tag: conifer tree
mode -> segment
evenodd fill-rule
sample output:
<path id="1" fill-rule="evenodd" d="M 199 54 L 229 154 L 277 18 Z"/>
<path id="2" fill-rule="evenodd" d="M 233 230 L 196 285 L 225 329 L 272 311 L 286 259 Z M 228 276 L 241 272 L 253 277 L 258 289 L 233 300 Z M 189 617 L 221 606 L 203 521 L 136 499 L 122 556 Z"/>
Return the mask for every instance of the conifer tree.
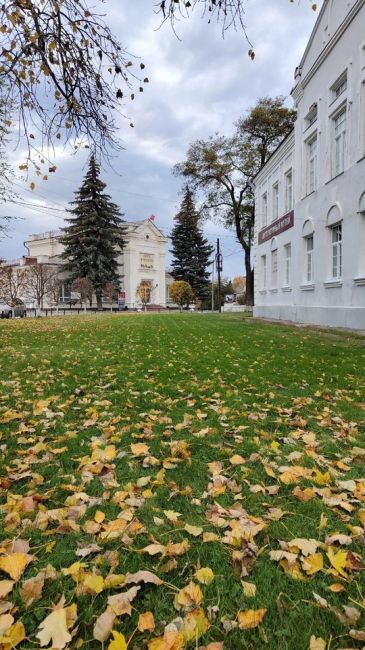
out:
<path id="1" fill-rule="evenodd" d="M 194 203 L 194 194 L 187 184 L 183 190 L 183 197 L 180 209 L 174 219 L 175 223 L 172 232 L 172 249 L 169 251 L 173 254 L 172 269 L 171 273 L 175 280 L 182 280 L 188 282 L 191 286 L 197 298 L 202 299 L 206 296 L 208 290 L 210 273 L 207 269 L 210 262 L 211 256 L 213 249 L 205 238 L 202 231 L 199 226 L 199 216 Z"/>
<path id="2" fill-rule="evenodd" d="M 119 285 L 118 256 L 124 247 L 126 230 L 123 218 L 118 206 L 112 202 L 111 197 L 104 192 L 106 185 L 100 178 L 100 168 L 94 156 L 91 156 L 87 173 L 79 190 L 75 192 L 75 200 L 71 202 L 72 207 L 70 211 L 71 217 L 66 220 L 69 224 L 63 231 L 61 242 L 66 246 L 62 256 L 65 261 L 62 269 L 69 272 L 72 280 L 79 278 L 88 278 L 92 283 L 96 296 L 98 309 L 102 309 L 102 297 L 103 289 L 109 281 Z"/>

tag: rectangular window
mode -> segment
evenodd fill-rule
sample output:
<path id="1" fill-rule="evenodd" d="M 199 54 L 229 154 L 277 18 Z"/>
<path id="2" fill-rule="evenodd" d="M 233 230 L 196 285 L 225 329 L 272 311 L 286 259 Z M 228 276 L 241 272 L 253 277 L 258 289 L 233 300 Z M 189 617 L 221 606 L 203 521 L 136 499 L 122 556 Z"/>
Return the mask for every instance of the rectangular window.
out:
<path id="1" fill-rule="evenodd" d="M 313 235 L 306 238 L 306 282 L 312 285 L 314 276 L 313 269 L 313 260 L 314 240 Z"/>
<path id="2" fill-rule="evenodd" d="M 332 250 L 332 278 L 336 280 L 337 279 L 341 279 L 342 275 L 342 224 L 339 224 L 331 228 Z"/>
<path id="3" fill-rule="evenodd" d="M 262 196 L 262 225 L 264 228 L 267 224 L 268 203 L 267 198 L 267 193 L 265 192 Z"/>
<path id="4" fill-rule="evenodd" d="M 345 150 L 346 140 L 346 107 L 333 118 L 333 135 L 334 139 L 333 146 L 334 146 L 333 153 L 333 176 L 336 176 L 344 171 Z"/>
<path id="5" fill-rule="evenodd" d="M 289 170 L 285 175 L 285 213 L 286 213 L 290 212 L 293 208 L 293 174 L 292 170 Z"/>
<path id="6" fill-rule="evenodd" d="M 307 142 L 307 195 L 316 190 L 317 185 L 317 134 Z"/>
<path id="7" fill-rule="evenodd" d="M 285 258 L 285 274 L 284 285 L 285 287 L 289 287 L 291 283 L 291 245 L 290 243 L 284 246 Z"/>
<path id="8" fill-rule="evenodd" d="M 360 145 L 360 157 L 365 156 L 365 81 L 363 81 L 361 85 L 360 94 L 360 132 L 361 136 Z"/>
<path id="9" fill-rule="evenodd" d="M 307 115 L 305 118 L 306 127 L 308 128 L 312 125 L 314 124 L 317 119 L 318 115 L 318 108 L 316 103 L 311 106 Z"/>
<path id="10" fill-rule="evenodd" d="M 345 71 L 336 81 L 331 87 L 332 99 L 334 101 L 343 93 L 344 93 L 347 88 L 347 71 Z"/>
<path id="11" fill-rule="evenodd" d="M 273 220 L 277 219 L 279 215 L 279 183 L 275 183 L 273 186 L 272 190 L 273 198 L 273 211 L 272 209 L 273 215 Z"/>
<path id="12" fill-rule="evenodd" d="M 276 289 L 277 285 L 278 267 L 278 264 L 277 249 L 271 252 L 271 287 Z"/>
<path id="13" fill-rule="evenodd" d="M 266 290 L 267 284 L 267 272 L 266 255 L 262 255 L 264 256 L 261 256 L 261 281 L 262 279 L 261 286 L 262 290 Z"/>

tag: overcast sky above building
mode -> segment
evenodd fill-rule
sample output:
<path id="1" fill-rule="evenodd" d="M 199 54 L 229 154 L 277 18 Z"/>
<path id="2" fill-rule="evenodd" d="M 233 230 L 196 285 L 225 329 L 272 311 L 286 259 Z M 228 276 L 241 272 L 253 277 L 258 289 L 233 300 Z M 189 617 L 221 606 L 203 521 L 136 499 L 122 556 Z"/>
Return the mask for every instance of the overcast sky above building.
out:
<path id="1" fill-rule="evenodd" d="M 247 55 L 249 47 L 242 33 L 229 32 L 223 41 L 219 25 L 207 23 L 196 10 L 194 19 L 180 23 L 177 30 L 181 41 L 176 38 L 167 23 L 159 29 L 159 17 L 153 12 L 154 0 L 107 0 L 103 6 L 107 21 L 123 45 L 146 64 L 146 73 L 150 81 L 143 94 L 138 94 L 134 103 L 126 104 L 123 110 L 130 120 L 119 118 L 120 136 L 125 148 L 114 160 L 112 169 L 105 167 L 102 176 L 114 201 L 119 204 L 128 221 L 156 216 L 155 224 L 169 236 L 180 200 L 179 193 L 182 182 L 171 174 L 172 166 L 183 159 L 190 143 L 198 138 L 206 138 L 215 133 L 231 134 L 233 123 L 262 96 L 286 95 L 289 106 L 294 69 L 300 60 L 316 18 L 309 0 L 247 0 L 246 20 L 248 33 L 257 55 L 253 63 Z M 86 153 L 73 155 L 66 149 L 56 152 L 57 172 L 46 182 L 39 181 L 34 192 L 29 189 L 29 183 L 17 178 L 15 188 L 23 205 L 8 204 L 0 206 L 1 213 L 20 217 L 12 225 L 8 237 L 0 242 L 0 257 L 13 258 L 26 254 L 23 244 L 29 234 L 58 229 L 63 226 L 64 211 L 80 184 L 85 171 Z M 224 256 L 224 276 L 231 277 L 244 273 L 243 252 L 233 233 L 209 222 L 203 227 L 211 243 L 220 235 Z M 9 160 L 17 167 L 23 156 L 20 148 L 9 151 Z M 129 127 L 129 120 L 135 124 L 134 130 Z"/>

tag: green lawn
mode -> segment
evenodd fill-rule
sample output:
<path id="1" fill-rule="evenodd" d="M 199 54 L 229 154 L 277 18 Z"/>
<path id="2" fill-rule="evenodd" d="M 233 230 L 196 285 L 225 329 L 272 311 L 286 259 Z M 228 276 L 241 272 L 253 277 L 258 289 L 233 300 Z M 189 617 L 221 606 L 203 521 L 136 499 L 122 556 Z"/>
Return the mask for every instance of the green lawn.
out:
<path id="1" fill-rule="evenodd" d="M 182 648 L 298 650 L 335 650 L 365 647 L 365 583 L 363 562 L 365 539 L 365 337 L 253 322 L 249 317 L 189 314 L 84 316 L 0 323 L 0 650 L 19 648 L 108 648 L 113 638 L 109 630 L 123 634 L 130 650 L 178 650 Z M 117 636 L 110 650 L 123 650 L 122 637 Z M 95 621 L 106 611 L 99 623 L 103 631 L 94 633 Z M 151 571 L 155 576 L 137 574 L 141 570 Z M 45 632 L 38 626 L 46 619 Z"/>

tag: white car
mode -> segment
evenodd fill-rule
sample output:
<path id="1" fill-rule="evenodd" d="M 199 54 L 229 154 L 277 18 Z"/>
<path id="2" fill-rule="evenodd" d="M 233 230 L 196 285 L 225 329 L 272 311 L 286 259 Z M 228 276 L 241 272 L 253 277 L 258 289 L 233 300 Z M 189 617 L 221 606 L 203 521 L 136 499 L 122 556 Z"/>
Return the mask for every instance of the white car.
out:
<path id="1" fill-rule="evenodd" d="M 1 304 L 0 302 L 0 318 L 11 318 L 12 316 L 12 307 L 6 304 Z"/>

